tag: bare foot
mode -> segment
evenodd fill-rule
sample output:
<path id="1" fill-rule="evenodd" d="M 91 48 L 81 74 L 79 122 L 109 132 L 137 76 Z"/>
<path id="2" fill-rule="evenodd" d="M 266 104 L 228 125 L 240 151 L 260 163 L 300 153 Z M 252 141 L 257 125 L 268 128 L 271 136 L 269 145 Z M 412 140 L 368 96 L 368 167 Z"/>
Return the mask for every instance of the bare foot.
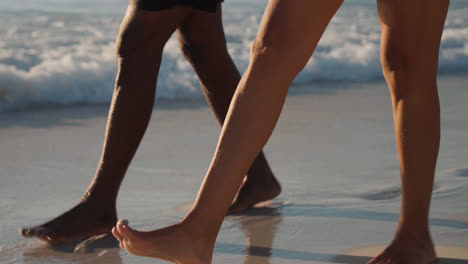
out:
<path id="1" fill-rule="evenodd" d="M 124 220 L 120 220 L 112 230 L 112 234 L 120 241 L 120 246 L 132 254 L 142 256 L 157 258 L 179 264 L 206 264 L 211 262 L 214 245 L 214 241 L 210 242 L 206 242 L 204 236 L 198 237 L 190 234 L 187 229 L 180 224 L 175 225 L 162 229 L 146 232 L 142 232 L 134 230 L 128 226 L 128 221 Z"/>
<path id="2" fill-rule="evenodd" d="M 33 237 L 51 244 L 55 244 L 71 242 L 86 239 L 93 236 L 103 234 L 110 234 L 111 231 L 117 220 L 115 206 L 103 206 L 97 202 L 87 201 L 82 201 L 71 209 L 63 214 L 48 222 L 34 227 L 26 228 L 20 228 L 20 232 L 24 237 L 33 238 Z"/>
<path id="3" fill-rule="evenodd" d="M 432 264 L 437 262 L 437 259 L 435 251 L 434 246 L 429 236 L 425 239 L 414 239 L 407 235 L 397 235 L 394 241 L 381 253 L 369 262 L 367 264 Z"/>
<path id="4" fill-rule="evenodd" d="M 248 209 L 261 202 L 271 200 L 278 196 L 281 192 L 281 187 L 279 183 L 272 174 L 268 180 L 261 181 L 257 179 L 255 180 L 249 180 L 252 176 L 248 176 L 242 185 L 227 214 L 232 214 L 240 212 Z"/>

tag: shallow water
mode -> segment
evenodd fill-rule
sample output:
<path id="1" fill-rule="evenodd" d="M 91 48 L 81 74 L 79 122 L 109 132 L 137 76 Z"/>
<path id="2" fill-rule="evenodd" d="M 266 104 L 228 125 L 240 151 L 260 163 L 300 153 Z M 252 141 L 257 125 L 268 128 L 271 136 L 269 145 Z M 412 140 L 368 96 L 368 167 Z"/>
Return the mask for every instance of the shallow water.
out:
<path id="1" fill-rule="evenodd" d="M 362 263 L 370 258 L 365 255 L 352 256 L 349 252 L 367 246 L 384 245 L 391 240 L 398 216 L 400 196 L 397 158 L 394 143 L 391 110 L 387 89 L 382 81 L 364 83 L 334 82 L 297 86 L 292 90 L 277 128 L 266 148 L 266 154 L 274 171 L 283 185 L 283 192 L 279 198 L 245 214 L 227 217 L 216 244 L 214 263 Z M 41 108 L 31 111 L 3 113 L 0 118 L 0 263 L 163 263 L 154 260 L 132 256 L 117 248 L 111 243 L 88 243 L 73 254 L 74 245 L 54 249 L 19 236 L 16 228 L 42 222 L 66 210 L 78 200 L 91 179 L 100 153 L 108 108 L 97 106 L 77 106 L 64 108 Z M 185 103 L 159 103 L 143 142 L 123 184 L 118 202 L 119 216 L 127 218 L 135 228 L 149 230 L 173 223 L 181 219 L 195 196 L 215 146 L 219 128 L 206 105 L 193 101 Z M 441 246 L 468 248 L 468 178 L 465 173 L 468 168 L 468 104 L 467 78 L 460 76 L 442 76 L 439 81 L 442 110 L 442 139 L 431 212 L 431 227 L 436 243 Z M 468 264 L 468 260 L 453 259 L 445 255 L 442 263 Z"/>

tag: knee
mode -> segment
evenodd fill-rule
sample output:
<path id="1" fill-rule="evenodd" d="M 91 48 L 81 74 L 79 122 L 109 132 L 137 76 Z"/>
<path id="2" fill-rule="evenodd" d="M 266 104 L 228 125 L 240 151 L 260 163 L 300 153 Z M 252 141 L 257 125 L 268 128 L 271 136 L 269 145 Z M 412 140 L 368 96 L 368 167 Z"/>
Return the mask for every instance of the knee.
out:
<path id="1" fill-rule="evenodd" d="M 119 35 L 116 42 L 116 47 L 115 51 L 116 57 L 120 60 L 128 59 L 129 58 L 134 55 L 135 49 L 136 51 L 135 45 L 130 38 L 127 37 L 123 34 L 119 34 Z"/>
<path id="2" fill-rule="evenodd" d="M 276 38 L 272 34 L 269 36 L 257 37 L 254 41 L 250 49 L 250 57 L 251 61 L 255 62 L 274 63 L 272 64 L 278 63 L 282 61 L 286 63 L 286 59 L 288 58 L 288 54 L 291 55 L 291 49 L 288 48 L 288 43 L 283 40 Z"/>
<path id="3" fill-rule="evenodd" d="M 381 62 L 383 74 L 388 84 L 393 97 L 397 98 L 402 98 L 406 97 L 409 87 L 407 82 L 409 77 L 410 72 L 410 68 L 408 64 L 408 55 L 406 51 L 402 49 L 400 49 L 393 47 L 382 49 L 381 54 Z"/>
<path id="4" fill-rule="evenodd" d="M 116 55 L 119 60 L 128 60 L 139 59 L 137 60 L 146 59 L 154 59 L 158 55 L 162 54 L 165 42 L 159 42 L 149 39 L 144 36 L 137 36 L 133 34 L 127 34 L 124 32 L 119 34 L 116 43 Z"/>
<path id="5" fill-rule="evenodd" d="M 259 38 L 255 39 L 250 49 L 250 56 L 251 60 L 256 61 L 260 61 L 264 60 L 271 61 L 276 61 L 280 59 L 281 55 L 281 49 L 276 41 L 269 40 L 264 38 Z"/>
<path id="6" fill-rule="evenodd" d="M 429 65 L 434 63 L 426 61 L 424 58 L 424 54 L 420 54 L 416 51 L 413 52 L 407 49 L 394 47 L 390 46 L 382 50 L 381 59 L 383 74 L 389 86 L 393 98 L 398 101 L 406 98 L 410 95 L 417 95 L 432 94 L 431 89 L 435 91 L 437 90 L 437 65 Z"/>
<path id="7" fill-rule="evenodd" d="M 137 10 L 130 9 L 127 13 L 122 22 L 116 41 L 116 54 L 118 59 L 129 59 L 137 57 L 150 58 L 154 57 L 155 54 L 161 53 L 167 40 L 170 35 L 163 30 L 157 30 L 160 28 L 156 26 L 149 15 L 145 13 L 143 14 Z"/>
<path id="8" fill-rule="evenodd" d="M 198 58 L 202 57 L 203 49 L 204 49 L 203 44 L 199 42 L 183 41 L 179 41 L 179 47 L 182 53 L 187 60 L 192 63 L 196 61 L 197 61 Z"/>
<path id="9" fill-rule="evenodd" d="M 286 41 L 273 38 L 257 38 L 253 43 L 250 50 L 250 58 L 251 64 L 267 69 L 276 68 L 281 68 L 281 73 L 289 78 L 294 79 L 297 74 L 301 71 L 308 59 L 297 55 L 294 51 L 294 45 Z"/>
<path id="10" fill-rule="evenodd" d="M 224 58 L 229 56 L 227 51 L 226 42 L 222 40 L 215 40 L 211 38 L 202 35 L 190 36 L 185 35 L 183 36 L 179 36 L 179 47 L 181 51 L 184 56 L 190 63 L 194 64 L 198 64 L 201 62 L 206 61 L 207 58 Z"/>

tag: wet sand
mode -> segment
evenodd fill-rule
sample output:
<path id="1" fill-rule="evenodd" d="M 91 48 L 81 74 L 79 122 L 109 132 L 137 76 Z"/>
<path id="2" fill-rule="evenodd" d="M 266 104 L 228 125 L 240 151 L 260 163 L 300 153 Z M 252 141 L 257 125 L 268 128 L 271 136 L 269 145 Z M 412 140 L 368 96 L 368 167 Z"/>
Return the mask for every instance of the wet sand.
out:
<path id="1" fill-rule="evenodd" d="M 251 264 L 274 263 L 364 263 L 391 239 L 397 222 L 400 198 L 399 175 L 389 95 L 384 82 L 378 81 L 366 83 L 318 83 L 295 87 L 291 92 L 277 128 L 265 149 L 268 158 L 275 173 L 283 185 L 283 193 L 275 200 L 242 214 L 226 217 L 215 248 L 214 263 L 240 263 Z M 40 223 L 57 215 L 75 204 L 91 180 L 101 151 L 107 112 L 107 106 L 76 106 L 67 108 L 55 107 L 0 114 L 0 263 L 164 263 L 155 260 L 132 256 L 116 247 L 112 240 L 89 241 L 84 244 L 53 248 L 19 237 L 17 227 Z M 194 101 L 176 103 L 158 102 L 148 131 L 123 184 L 118 201 L 118 216 L 127 218 L 135 228 L 148 230 L 174 223 L 182 217 L 195 197 L 217 141 L 219 127 L 210 111 L 203 102 Z M 468 77 L 444 76 L 439 81 L 442 110 L 442 138 L 431 212 L 431 229 L 442 263 L 468 264 L 468 158 Z"/>

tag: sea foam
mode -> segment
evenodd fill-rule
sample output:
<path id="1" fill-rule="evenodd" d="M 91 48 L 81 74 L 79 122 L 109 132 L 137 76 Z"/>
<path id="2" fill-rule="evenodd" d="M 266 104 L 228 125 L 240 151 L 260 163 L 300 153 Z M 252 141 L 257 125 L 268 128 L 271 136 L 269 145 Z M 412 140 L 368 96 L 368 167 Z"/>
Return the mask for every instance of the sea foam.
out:
<path id="1" fill-rule="evenodd" d="M 0 27 L 0 104 L 0 110 L 18 109 L 35 105 L 88 103 L 92 104 L 109 103 L 112 94 L 117 66 L 115 55 L 115 39 L 125 6 L 123 1 L 119 1 L 122 6 L 111 12 L 72 11 L 62 12 L 41 9 L 35 6 L 28 8 L 0 9 L 2 20 Z M 295 83 L 306 83 L 314 81 L 364 81 L 382 78 L 379 57 L 379 47 L 380 29 L 374 5 L 356 3 L 344 5 L 330 24 L 314 54 L 302 72 L 296 78 Z M 250 45 L 255 37 L 261 19 L 265 1 L 255 1 L 251 3 L 231 0 L 226 2 L 224 9 L 224 25 L 230 53 L 241 72 L 248 66 Z M 166 46 L 157 86 L 157 97 L 161 99 L 185 99 L 201 96 L 197 77 L 190 66 L 181 55 L 176 38 L 171 38 Z M 468 70 L 468 4 L 459 2 L 455 8 L 451 8 L 446 24 L 441 46 L 439 72 L 455 72 Z"/>

